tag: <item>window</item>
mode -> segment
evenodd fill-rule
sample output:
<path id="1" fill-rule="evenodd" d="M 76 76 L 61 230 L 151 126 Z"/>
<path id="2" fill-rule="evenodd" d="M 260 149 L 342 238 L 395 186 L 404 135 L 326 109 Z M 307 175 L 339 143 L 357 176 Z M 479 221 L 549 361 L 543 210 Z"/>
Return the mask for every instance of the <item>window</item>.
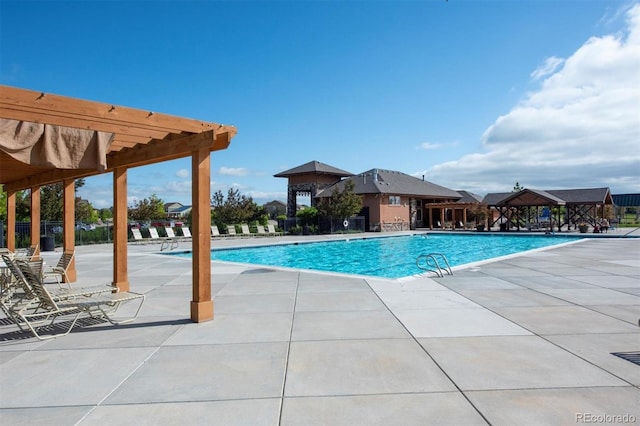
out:
<path id="1" fill-rule="evenodd" d="M 400 205 L 401 203 L 401 197 L 396 195 L 392 195 L 390 196 L 389 197 L 389 205 Z"/>

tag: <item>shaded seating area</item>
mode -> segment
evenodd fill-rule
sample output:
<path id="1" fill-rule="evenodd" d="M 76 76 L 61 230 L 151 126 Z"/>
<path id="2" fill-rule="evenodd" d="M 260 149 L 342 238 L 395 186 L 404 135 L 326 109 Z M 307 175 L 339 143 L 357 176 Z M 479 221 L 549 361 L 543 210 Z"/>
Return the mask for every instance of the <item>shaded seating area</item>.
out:
<path id="1" fill-rule="evenodd" d="M 0 86 L 0 168 L 0 182 L 7 194 L 6 202 L 7 222 L 6 248 L 11 252 L 16 251 L 16 208 L 18 191 L 28 190 L 30 197 L 30 237 L 32 245 L 37 244 L 41 238 L 40 191 L 42 186 L 62 182 L 63 192 L 62 250 L 69 251 L 75 249 L 75 179 L 111 172 L 113 185 L 113 284 L 123 293 L 130 289 L 127 264 L 128 225 L 127 210 L 127 174 L 129 169 L 181 158 L 190 157 L 192 165 L 192 218 L 194 255 L 192 262 L 192 299 L 189 305 L 191 321 L 197 322 L 213 320 L 213 301 L 211 293 L 210 240 L 206 231 L 210 225 L 211 173 L 211 153 L 228 147 L 238 131 L 234 126 L 171 115 L 7 86 Z M 73 260 L 64 273 L 70 282 L 77 280 L 75 263 Z"/>
<path id="2" fill-rule="evenodd" d="M 59 288 L 55 290 L 49 290 L 43 280 L 42 269 L 42 260 L 31 261 L 12 257 L 5 254 L 2 258 L 5 266 L 9 273 L 3 280 L 0 293 L 0 307 L 5 315 L 22 331 L 29 331 L 40 340 L 44 340 L 68 334 L 83 314 L 93 318 L 105 318 L 113 323 L 121 322 L 111 318 L 121 303 L 131 300 L 140 299 L 140 305 L 134 317 L 123 320 L 125 322 L 133 321 L 138 314 L 144 300 L 144 295 L 133 293 L 121 293 L 116 298 L 112 295 L 118 292 L 118 288 L 110 285 L 89 286 L 74 288 Z M 54 324 L 59 320 L 65 324 L 61 327 Z M 46 335 L 42 335 L 43 331 L 50 331 Z"/>
<path id="3" fill-rule="evenodd" d="M 505 193 L 490 193 L 484 197 L 483 202 L 494 214 L 489 215 L 489 229 L 497 227 L 500 231 L 521 230 L 543 230 L 548 232 L 576 230 L 579 225 L 586 225 L 596 228 L 600 223 L 601 219 L 609 215 L 606 208 L 613 208 L 613 199 L 609 188 L 585 188 L 587 189 L 549 190 L 525 189 L 517 192 Z"/>

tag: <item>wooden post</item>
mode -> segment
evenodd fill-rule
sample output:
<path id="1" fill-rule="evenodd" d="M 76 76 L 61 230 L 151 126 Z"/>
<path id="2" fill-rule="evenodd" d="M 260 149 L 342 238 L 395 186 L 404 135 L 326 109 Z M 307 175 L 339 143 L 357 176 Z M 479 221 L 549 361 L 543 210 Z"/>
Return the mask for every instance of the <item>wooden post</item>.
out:
<path id="1" fill-rule="evenodd" d="M 10 251 L 15 252 L 16 248 L 15 232 L 16 224 L 16 191 L 7 191 L 7 247 Z"/>
<path id="2" fill-rule="evenodd" d="M 65 179 L 63 182 L 63 251 L 71 251 L 75 250 L 75 183 L 74 179 Z M 75 255 L 67 270 L 66 275 L 71 283 L 77 280 L 77 272 L 75 266 Z"/>
<path id="3" fill-rule="evenodd" d="M 210 151 L 206 148 L 192 152 L 192 227 L 193 271 L 191 313 L 191 320 L 195 322 L 203 322 L 212 320 L 214 316 L 214 308 L 211 296 L 211 254 L 210 225 L 211 221 L 210 212 Z"/>
<path id="4" fill-rule="evenodd" d="M 30 227 L 31 245 L 37 245 L 38 249 L 34 254 L 39 256 L 39 252 L 43 249 L 40 246 L 40 240 L 41 206 L 40 199 L 41 201 L 40 187 L 31 187 L 30 192 L 30 216 L 31 220 Z"/>
<path id="5" fill-rule="evenodd" d="M 127 199 L 127 168 L 123 167 L 113 169 L 113 199 L 114 213 L 113 256 L 113 285 L 118 287 L 119 291 L 129 291 L 130 285 L 128 278 L 128 249 L 127 245 L 128 237 L 128 222 Z"/>

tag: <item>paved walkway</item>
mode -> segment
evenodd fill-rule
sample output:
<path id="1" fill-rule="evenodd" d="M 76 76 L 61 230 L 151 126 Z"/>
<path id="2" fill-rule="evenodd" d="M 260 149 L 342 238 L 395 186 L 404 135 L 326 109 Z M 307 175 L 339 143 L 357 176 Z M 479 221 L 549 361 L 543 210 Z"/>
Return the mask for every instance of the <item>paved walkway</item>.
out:
<path id="1" fill-rule="evenodd" d="M 212 263 L 215 321 L 200 324 L 190 323 L 191 261 L 158 254 L 159 244 L 129 246 L 129 274 L 133 290 L 148 295 L 137 322 L 120 326 L 99 323 L 76 328 L 70 335 L 41 343 L 0 318 L 0 423 L 4 425 L 436 425 L 449 424 L 542 425 L 593 423 L 640 423 L 640 367 L 610 353 L 640 351 L 640 239 L 599 238 L 457 270 L 452 277 L 391 280 Z M 111 246 L 77 247 L 78 285 L 110 281 L 112 271 Z M 255 244 L 255 238 L 215 244 Z M 43 253 L 50 264 L 56 261 L 60 253 Z"/>

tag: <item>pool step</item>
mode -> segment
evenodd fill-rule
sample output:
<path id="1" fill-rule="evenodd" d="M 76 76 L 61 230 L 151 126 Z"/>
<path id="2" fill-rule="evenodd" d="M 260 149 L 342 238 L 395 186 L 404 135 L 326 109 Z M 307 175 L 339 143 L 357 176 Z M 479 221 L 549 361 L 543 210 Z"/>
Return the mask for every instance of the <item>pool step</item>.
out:
<path id="1" fill-rule="evenodd" d="M 416 266 L 420 269 L 425 271 L 434 272 L 440 277 L 444 277 L 444 272 L 448 275 L 453 275 L 451 268 L 447 259 L 445 255 L 441 253 L 429 253 L 419 255 L 416 259 Z M 440 265 L 442 261 L 443 265 Z"/>

